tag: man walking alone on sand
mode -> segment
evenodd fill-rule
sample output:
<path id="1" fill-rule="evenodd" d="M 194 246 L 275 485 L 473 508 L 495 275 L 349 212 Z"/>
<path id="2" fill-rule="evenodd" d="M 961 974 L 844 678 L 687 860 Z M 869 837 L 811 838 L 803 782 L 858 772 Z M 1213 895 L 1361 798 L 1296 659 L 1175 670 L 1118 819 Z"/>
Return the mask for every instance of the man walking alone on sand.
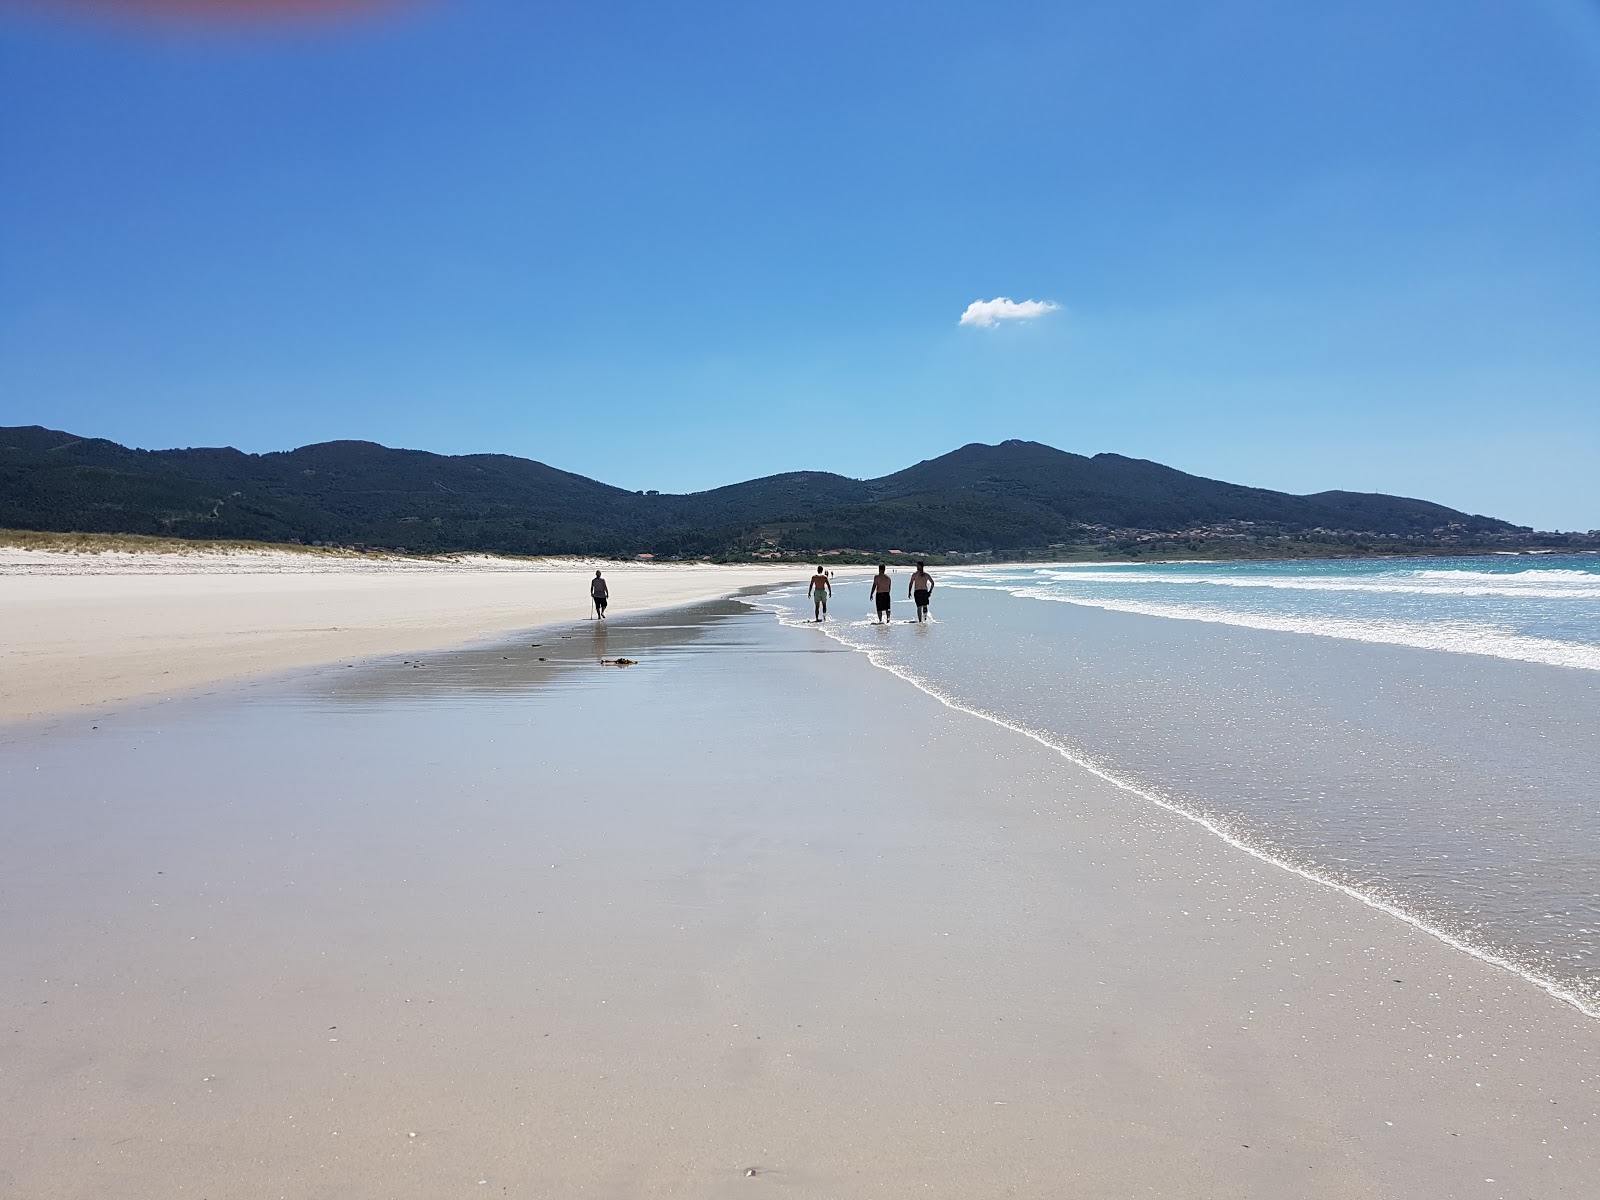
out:
<path id="1" fill-rule="evenodd" d="M 814 599 L 814 620 L 818 622 L 822 621 L 826 615 L 827 601 L 831 593 L 831 581 L 820 564 L 815 575 L 811 578 L 808 593 Z"/>
<path id="2" fill-rule="evenodd" d="M 602 576 L 601 570 L 597 570 L 590 586 L 590 592 L 597 619 L 604 619 L 609 595 L 608 585 Z"/>
<path id="3" fill-rule="evenodd" d="M 934 585 L 933 578 L 925 571 L 925 562 L 919 560 L 916 564 L 916 570 L 910 578 L 907 594 L 915 600 L 917 622 L 926 621 L 929 602 Z"/>
<path id="4" fill-rule="evenodd" d="M 884 564 L 879 564 L 878 573 L 871 582 L 870 591 L 874 598 L 876 617 L 876 623 L 883 623 L 890 620 L 892 582 Z"/>

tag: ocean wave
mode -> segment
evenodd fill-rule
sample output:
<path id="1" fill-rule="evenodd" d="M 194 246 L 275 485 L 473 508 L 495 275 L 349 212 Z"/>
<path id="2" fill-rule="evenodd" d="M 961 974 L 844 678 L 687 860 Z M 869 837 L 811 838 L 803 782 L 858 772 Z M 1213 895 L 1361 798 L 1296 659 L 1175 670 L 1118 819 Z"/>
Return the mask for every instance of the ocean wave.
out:
<path id="1" fill-rule="evenodd" d="M 1444 620 L 1422 623 L 1379 618 L 1363 619 L 1259 613 L 1159 603 L 1112 597 L 1070 595 L 1048 588 L 1000 584 L 988 585 L 952 584 L 957 587 L 1010 592 L 1012 596 L 1171 619 L 1186 620 L 1455 653 L 1473 654 L 1538 664 L 1600 671 L 1600 646 L 1522 635 L 1483 623 Z"/>
<path id="2" fill-rule="evenodd" d="M 1419 578 L 1459 579 L 1464 578 L 1502 581 L 1511 580 L 1552 581 L 1577 581 L 1600 582 L 1600 570 L 1592 571 L 1562 568 L 1558 569 L 1532 569 L 1496 572 L 1467 570 L 1443 570 L 1419 569 L 1412 573 Z"/>
<path id="3" fill-rule="evenodd" d="M 1513 582 L 1519 577 L 1480 572 L 1426 572 L 1401 581 L 1366 581 L 1353 578 L 1323 579 L 1310 577 L 1174 574 L 1146 574 L 1135 576 L 1119 573 L 1039 571 L 1041 577 L 1064 584 L 1171 585 L 1203 585 L 1247 589 L 1252 588 L 1299 591 L 1525 599 L 1600 599 L 1600 575 L 1571 571 L 1572 582 L 1566 586 L 1551 586 L 1552 580 L 1546 578 L 1526 587 Z M 1462 582 L 1467 577 L 1495 582 Z M 1544 577 L 1554 576 L 1558 572 L 1537 572 Z"/>

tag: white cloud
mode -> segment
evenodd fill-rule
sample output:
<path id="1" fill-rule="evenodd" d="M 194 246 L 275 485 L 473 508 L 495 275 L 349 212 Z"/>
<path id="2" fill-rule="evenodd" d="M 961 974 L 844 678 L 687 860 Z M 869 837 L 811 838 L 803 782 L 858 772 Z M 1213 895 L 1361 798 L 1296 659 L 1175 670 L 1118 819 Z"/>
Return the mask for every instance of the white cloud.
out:
<path id="1" fill-rule="evenodd" d="M 1057 310 L 1060 306 L 1050 302 L 1034 300 L 1014 301 L 1006 297 L 998 297 L 992 300 L 982 300 L 971 302 L 961 316 L 958 324 L 982 327 L 991 327 L 1002 321 L 1032 319 Z"/>

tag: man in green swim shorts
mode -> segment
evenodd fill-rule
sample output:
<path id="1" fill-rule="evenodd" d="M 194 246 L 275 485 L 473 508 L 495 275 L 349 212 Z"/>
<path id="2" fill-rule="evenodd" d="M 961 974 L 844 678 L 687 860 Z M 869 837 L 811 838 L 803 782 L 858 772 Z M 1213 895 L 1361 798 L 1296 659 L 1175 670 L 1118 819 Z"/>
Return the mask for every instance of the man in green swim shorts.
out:
<path id="1" fill-rule="evenodd" d="M 831 581 L 821 565 L 818 565 L 815 575 L 811 578 L 807 593 L 814 601 L 814 621 L 819 622 L 825 618 L 827 609 L 827 601 L 831 593 Z"/>

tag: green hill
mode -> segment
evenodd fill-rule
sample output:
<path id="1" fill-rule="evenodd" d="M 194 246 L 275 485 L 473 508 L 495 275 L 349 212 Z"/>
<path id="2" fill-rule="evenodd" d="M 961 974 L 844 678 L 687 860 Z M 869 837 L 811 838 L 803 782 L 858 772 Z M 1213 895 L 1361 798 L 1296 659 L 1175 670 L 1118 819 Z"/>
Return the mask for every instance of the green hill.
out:
<path id="1" fill-rule="evenodd" d="M 837 547 L 1011 553 L 1063 543 L 1101 542 L 1121 531 L 1181 532 L 1200 526 L 1246 525 L 1257 534 L 1300 534 L 1317 529 L 1415 538 L 1440 532 L 1479 538 L 1517 533 L 1509 523 L 1403 497 L 1337 492 L 1299 496 L 1200 478 L 1155 463 L 1107 453 L 1088 458 L 1024 440 L 966 447 L 875 480 L 856 480 L 821 472 L 787 473 L 687 495 L 643 495 L 528 460 L 493 454 L 446 456 L 344 440 L 254 456 L 228 448 L 145 451 L 36 426 L 0 429 L 0 528 L 373 545 L 422 552 L 736 554 L 773 546 L 804 552 Z"/>

